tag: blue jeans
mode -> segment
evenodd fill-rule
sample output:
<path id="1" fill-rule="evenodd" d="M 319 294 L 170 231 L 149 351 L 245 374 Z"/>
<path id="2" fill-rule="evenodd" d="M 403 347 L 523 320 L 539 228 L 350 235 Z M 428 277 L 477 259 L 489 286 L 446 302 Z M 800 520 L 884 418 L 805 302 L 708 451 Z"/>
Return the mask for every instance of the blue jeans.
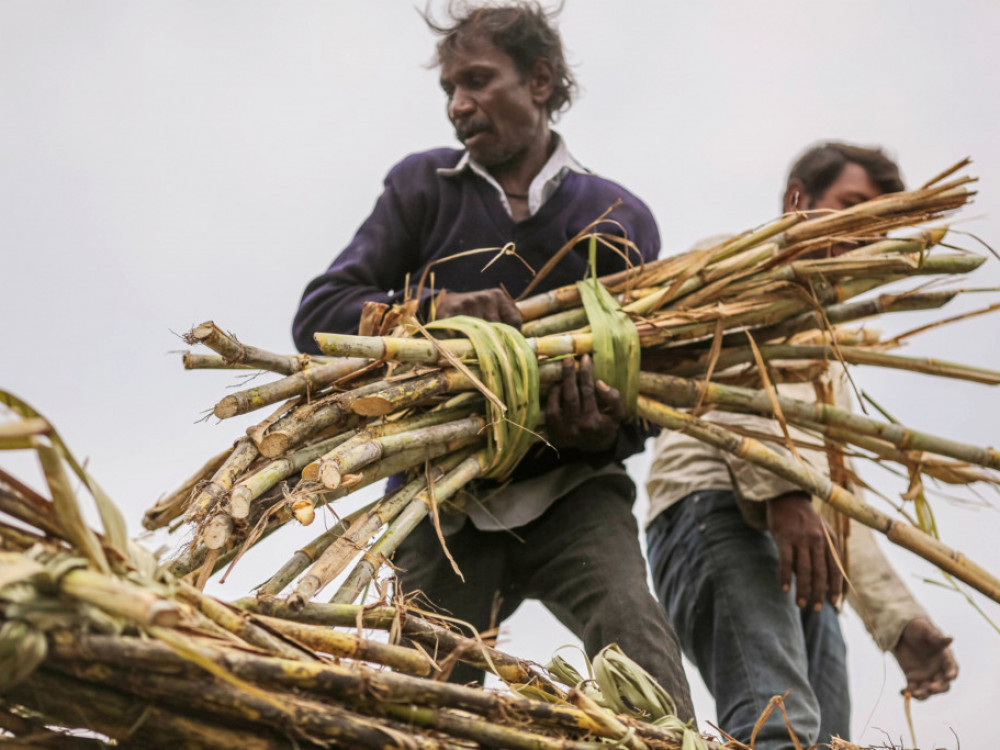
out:
<path id="1" fill-rule="evenodd" d="M 717 717 L 721 728 L 739 740 L 748 743 L 754 726 L 772 696 L 791 691 L 784 703 L 792 725 L 804 746 L 827 741 L 834 734 L 848 740 L 850 707 L 846 666 L 846 650 L 835 609 L 826 604 L 820 612 L 795 606 L 794 591 L 782 592 L 777 579 L 777 549 L 769 534 L 755 530 L 744 521 L 731 490 L 707 490 L 692 493 L 653 520 L 647 531 L 648 554 L 655 590 L 673 624 L 685 655 L 696 665 L 717 703 Z M 756 750 L 783 750 L 794 747 L 778 710 L 757 735 Z"/>

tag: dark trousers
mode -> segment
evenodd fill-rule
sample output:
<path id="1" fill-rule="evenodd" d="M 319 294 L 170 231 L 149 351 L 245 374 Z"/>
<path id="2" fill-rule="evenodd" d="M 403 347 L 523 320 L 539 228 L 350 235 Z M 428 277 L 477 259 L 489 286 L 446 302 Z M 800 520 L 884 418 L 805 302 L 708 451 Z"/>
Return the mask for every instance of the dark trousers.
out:
<path id="1" fill-rule="evenodd" d="M 484 630 L 505 620 L 527 597 L 539 600 L 583 642 L 587 655 L 592 658 L 607 644 L 616 643 L 659 682 L 675 700 L 681 719 L 693 719 L 694 713 L 677 639 L 662 609 L 647 588 L 645 563 L 639 545 L 637 524 L 631 510 L 636 488 L 625 475 L 608 475 L 591 480 L 559 499 L 537 520 L 510 531 L 480 531 L 469 521 L 457 532 L 446 537 L 448 548 L 465 577 L 465 583 L 452 571 L 429 520 L 420 524 L 398 548 L 394 561 L 404 593 L 422 591 L 438 609 Z M 451 677 L 456 682 L 482 680 L 482 672 L 460 663 Z"/>
<path id="2" fill-rule="evenodd" d="M 748 742 L 758 718 L 772 697 L 790 691 L 785 703 L 789 718 L 803 746 L 828 742 L 831 736 L 849 737 L 850 704 L 846 666 L 846 651 L 836 610 L 828 604 L 819 612 L 795 606 L 794 591 L 782 592 L 777 579 L 778 551 L 770 535 L 747 525 L 730 490 L 709 490 L 692 493 L 656 517 L 647 530 L 648 551 L 654 586 L 679 636 L 686 654 L 696 665 L 716 701 L 719 726 L 739 741 Z M 775 712 L 756 737 L 756 750 L 792 750 L 793 745 L 779 711 Z"/>

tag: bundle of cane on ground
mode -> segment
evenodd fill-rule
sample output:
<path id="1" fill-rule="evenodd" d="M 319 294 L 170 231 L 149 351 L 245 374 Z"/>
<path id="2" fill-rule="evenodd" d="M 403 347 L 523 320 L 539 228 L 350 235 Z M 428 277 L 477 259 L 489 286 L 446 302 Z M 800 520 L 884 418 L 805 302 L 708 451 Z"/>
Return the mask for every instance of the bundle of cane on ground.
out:
<path id="1" fill-rule="evenodd" d="M 389 475 L 409 471 L 406 486 L 343 518 L 294 555 L 257 592 L 264 599 L 282 594 L 295 582 L 285 602 L 296 611 L 348 568 L 332 602 L 355 602 L 402 540 L 424 518 L 461 503 L 463 487 L 480 477 L 502 481 L 545 432 L 541 406 L 552 383 L 560 379 L 565 358 L 592 355 L 596 376 L 619 390 L 630 416 L 681 431 L 765 467 L 824 500 L 841 513 L 877 530 L 998 602 L 1000 581 L 935 538 L 924 494 L 915 492 L 915 524 L 888 517 L 801 462 L 784 458 L 756 437 L 699 418 L 708 410 L 750 413 L 777 419 L 788 443 L 788 426 L 810 433 L 824 450 L 901 466 L 916 487 L 923 476 L 952 484 L 997 483 L 1000 452 L 821 404 L 778 396 L 774 383 L 812 377 L 831 365 L 871 365 L 995 385 L 1000 373 L 967 365 L 891 354 L 910 334 L 883 340 L 873 331 L 845 329 L 843 324 L 896 312 L 937 309 L 968 289 L 940 290 L 941 282 L 972 273 L 986 258 L 945 243 L 950 227 L 913 228 L 945 217 L 969 201 L 971 177 L 954 177 L 964 161 L 915 191 L 886 195 L 844 211 L 820 215 L 793 214 L 717 245 L 534 296 L 531 289 L 516 303 L 525 322 L 520 330 L 461 316 L 420 326 L 410 309 L 368 305 L 356 335 L 315 334 L 324 357 L 275 355 L 240 343 L 210 322 L 192 329 L 187 340 L 207 345 L 216 355 L 185 354 L 185 366 L 254 368 L 282 373 L 283 379 L 227 396 L 215 406 L 215 416 L 226 418 L 276 404 L 280 407 L 148 512 L 146 527 L 194 525 L 193 539 L 171 563 L 175 575 L 192 575 L 200 583 L 291 519 L 310 524 L 316 510 Z M 603 216 L 554 256 L 532 286 L 578 242 L 623 251 L 626 244 L 598 231 Z"/>
<path id="2" fill-rule="evenodd" d="M 171 576 L 147 551 L 128 540 L 119 510 L 70 452 L 47 419 L 12 394 L 0 391 L 0 400 L 17 418 L 13 419 L 0 407 L 0 449 L 37 452 L 48 496 L 0 468 L 0 743 L 7 747 L 247 748 L 469 748 L 482 746 L 544 750 L 583 750 L 611 745 L 638 750 L 723 747 L 700 737 L 676 718 L 670 697 L 613 647 L 593 663 L 594 679 L 586 681 L 557 659 L 550 671 L 502 653 L 401 606 L 310 605 L 293 614 L 282 605 L 226 604 Z M 442 681 L 457 660 L 497 673 L 514 691 L 459 686 Z M 96 502 L 103 528 L 100 533 L 87 526 L 71 481 L 75 476 Z M 411 647 L 361 636 L 371 629 L 405 637 Z"/>

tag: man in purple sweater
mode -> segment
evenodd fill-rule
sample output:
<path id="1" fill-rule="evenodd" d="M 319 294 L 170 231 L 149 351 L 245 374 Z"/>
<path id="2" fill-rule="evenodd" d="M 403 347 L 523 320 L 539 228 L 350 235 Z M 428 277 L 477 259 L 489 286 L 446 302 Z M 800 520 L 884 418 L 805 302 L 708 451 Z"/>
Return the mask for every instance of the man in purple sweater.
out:
<path id="1" fill-rule="evenodd" d="M 505 254 L 485 269 L 483 255 L 461 257 L 435 265 L 437 317 L 465 314 L 519 326 L 522 318 L 510 298 L 524 292 L 533 275 L 567 242 L 619 200 L 604 231 L 626 236 L 648 262 L 659 253 L 659 233 L 648 207 L 622 187 L 583 169 L 549 125 L 555 114 L 569 106 L 576 85 L 564 59 L 560 38 L 545 11 L 535 3 L 522 2 L 469 10 L 445 25 L 427 22 L 441 37 L 436 50 L 441 84 L 448 100 L 448 115 L 465 150 L 438 149 L 409 156 L 391 170 L 373 212 L 327 271 L 308 284 L 293 325 L 299 350 L 315 353 L 314 332 L 356 332 L 365 301 L 401 302 L 407 277 L 415 281 L 433 262 L 467 250 L 515 245 L 518 258 Z M 619 393 L 593 377 L 589 356 L 576 366 L 566 359 L 562 379 L 545 401 L 549 446 L 539 445 L 526 456 L 506 486 L 480 482 L 462 515 L 450 518 L 445 530 L 448 547 L 465 577 L 464 583 L 453 572 L 428 521 L 421 524 L 401 546 L 394 560 L 404 592 L 423 591 L 434 605 L 482 630 L 510 615 L 525 598 L 536 598 L 582 640 L 590 657 L 615 641 L 674 695 L 681 718 L 694 718 L 676 636 L 648 588 L 632 507 L 635 489 L 620 461 L 639 450 L 648 434 L 637 424 L 623 421 Z M 587 243 L 580 243 L 542 280 L 538 292 L 582 280 L 587 268 Z M 601 250 L 597 262 L 600 275 L 622 270 L 626 262 L 611 250 Z M 482 677 L 475 670 L 461 666 L 454 673 L 460 682 Z"/>

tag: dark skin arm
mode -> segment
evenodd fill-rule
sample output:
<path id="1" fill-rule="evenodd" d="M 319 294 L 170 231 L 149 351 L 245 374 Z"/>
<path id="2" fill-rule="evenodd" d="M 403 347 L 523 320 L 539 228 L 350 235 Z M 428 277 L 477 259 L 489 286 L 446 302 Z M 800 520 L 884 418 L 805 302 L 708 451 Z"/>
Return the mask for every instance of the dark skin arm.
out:
<path id="1" fill-rule="evenodd" d="M 953 639 L 945 636 L 926 618 L 915 618 L 907 624 L 893 652 L 907 680 L 906 690 L 916 699 L 923 700 L 934 694 L 949 691 L 951 681 L 957 677 L 958 668 L 949 646 Z"/>
<path id="2" fill-rule="evenodd" d="M 792 492 L 767 501 L 768 527 L 779 549 L 778 577 L 783 590 L 789 590 L 792 572 L 796 577 L 796 600 L 799 607 L 809 604 L 819 611 L 825 598 L 836 604 L 842 594 L 843 580 L 832 554 L 823 527 L 824 522 L 812 506 L 811 499 L 804 493 Z M 952 638 L 945 636 L 927 618 L 914 618 L 906 626 L 892 651 L 907 680 L 906 691 L 919 700 L 948 691 L 951 683 L 957 676 L 958 668 L 950 648 Z"/>
<path id="3" fill-rule="evenodd" d="M 779 555 L 778 568 L 778 579 L 783 591 L 790 590 L 792 573 L 796 579 L 796 602 L 799 607 L 811 606 L 814 610 L 819 611 L 827 599 L 835 604 L 840 600 L 843 588 L 843 578 L 829 543 L 823 520 L 812 506 L 811 498 L 803 492 L 790 492 L 766 501 L 768 529 L 777 545 Z"/>

